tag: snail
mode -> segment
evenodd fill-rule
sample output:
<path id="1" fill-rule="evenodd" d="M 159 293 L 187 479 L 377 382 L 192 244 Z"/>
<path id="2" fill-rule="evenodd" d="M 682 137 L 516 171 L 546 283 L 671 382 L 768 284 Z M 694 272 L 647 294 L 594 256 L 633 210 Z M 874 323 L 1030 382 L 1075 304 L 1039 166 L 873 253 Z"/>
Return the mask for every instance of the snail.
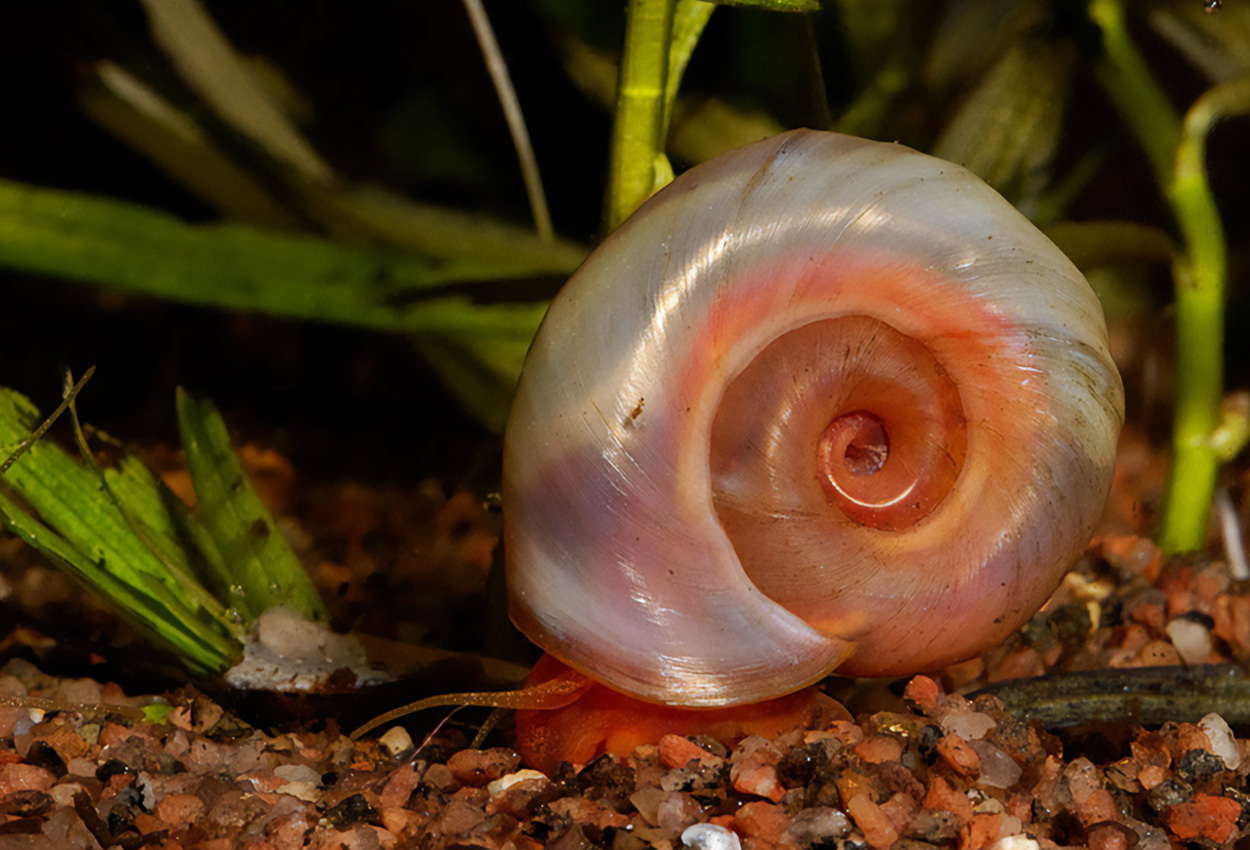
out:
<path id="1" fill-rule="evenodd" d="M 503 490 L 505 554 L 512 620 L 543 650 L 592 680 L 636 700 L 700 709 L 756 703 L 798 691 L 830 674 L 885 676 L 931 670 L 982 653 L 1001 641 L 1041 606 L 1088 542 L 1107 496 L 1123 408 L 1123 387 L 1111 359 L 1101 305 L 1077 268 L 1023 216 L 968 170 L 897 145 L 799 129 L 696 165 L 648 201 L 585 261 L 554 301 L 528 354 L 506 429 Z"/>
<path id="2" fill-rule="evenodd" d="M 546 654 L 524 691 L 483 701 L 531 709 L 517 713 L 519 747 L 533 765 L 545 768 L 631 747 L 666 730 L 734 738 L 848 715 L 809 686 L 830 674 L 885 676 L 932 670 L 986 651 L 1020 626 L 1047 598 L 1088 541 L 1108 492 L 1124 401 L 1099 302 L 1073 264 L 1004 199 L 964 168 L 895 145 L 799 129 L 696 165 L 648 201 L 589 257 L 556 297 L 527 356 L 506 430 L 503 477 L 504 539 L 511 617 Z"/>

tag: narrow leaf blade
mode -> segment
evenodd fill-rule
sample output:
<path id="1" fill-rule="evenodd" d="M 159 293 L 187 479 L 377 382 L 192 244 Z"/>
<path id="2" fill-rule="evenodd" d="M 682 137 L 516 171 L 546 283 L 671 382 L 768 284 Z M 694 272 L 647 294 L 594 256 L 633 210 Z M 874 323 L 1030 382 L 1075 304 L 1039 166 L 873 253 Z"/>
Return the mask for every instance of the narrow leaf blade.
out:
<path id="1" fill-rule="evenodd" d="M 208 400 L 197 400 L 180 388 L 177 395 L 177 413 L 180 431 L 200 511 L 229 570 L 228 583 L 231 604 L 241 610 L 249 621 L 274 606 L 285 606 L 310 619 L 325 621 L 329 617 L 302 564 L 292 551 L 244 473 L 231 445 L 222 417 Z"/>

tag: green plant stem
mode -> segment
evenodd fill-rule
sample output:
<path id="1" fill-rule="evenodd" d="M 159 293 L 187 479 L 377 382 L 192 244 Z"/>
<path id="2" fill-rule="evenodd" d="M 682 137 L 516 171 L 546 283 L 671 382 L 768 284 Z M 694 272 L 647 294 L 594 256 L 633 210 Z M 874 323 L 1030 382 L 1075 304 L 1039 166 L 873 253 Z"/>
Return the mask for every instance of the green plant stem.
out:
<path id="1" fill-rule="evenodd" d="M 676 99 L 682 76 L 715 6 L 704 0 L 632 0 L 628 6 L 625 41 L 620 65 L 607 194 L 605 198 L 604 223 L 605 233 L 614 229 L 652 194 L 672 180 L 673 172 L 665 152 Z"/>
<path id="2" fill-rule="evenodd" d="M 1205 170 L 1205 141 L 1210 129 L 1237 98 L 1221 91 L 1233 83 L 1215 88 L 1198 100 L 1182 124 L 1128 35 L 1121 0 L 1091 0 L 1088 13 L 1102 31 L 1103 53 L 1096 70 L 1100 83 L 1139 141 L 1169 202 L 1182 237 L 1181 251 L 1173 260 L 1177 334 L 1177 387 L 1173 429 L 1173 454 L 1159 539 L 1166 552 L 1193 551 L 1203 546 L 1220 461 L 1212 437 L 1220 423 L 1223 374 L 1224 291 L 1227 269 L 1225 237 Z"/>
<path id="3" fill-rule="evenodd" d="M 1095 70 L 1104 90 L 1124 120 L 1129 125 L 1147 156 L 1160 186 L 1167 186 L 1173 169 L 1175 153 L 1180 137 L 1180 120 L 1168 99 L 1154 79 L 1145 60 L 1137 50 L 1128 33 L 1121 0 L 1090 0 L 1089 15 L 1102 32 L 1102 57 Z"/>
<path id="4" fill-rule="evenodd" d="M 1215 436 L 1222 423 L 1224 304 L 1227 275 L 1227 249 L 1224 231 L 1208 178 L 1205 161 L 1207 136 L 1221 118 L 1250 111 L 1250 79 L 1243 78 L 1215 87 L 1202 96 L 1187 113 L 1167 194 L 1182 234 L 1184 251 L 1173 263 L 1176 285 L 1177 391 L 1173 441 L 1173 460 L 1160 543 L 1167 551 L 1190 551 L 1203 544 L 1221 456 Z"/>
<path id="5" fill-rule="evenodd" d="M 610 232 L 629 216 L 657 187 L 657 164 L 662 173 L 664 112 L 664 104 L 676 0 L 630 0 L 627 10 L 626 30 L 619 74 L 616 110 L 611 145 L 608 187 L 605 202 L 605 230 Z"/>
<path id="6" fill-rule="evenodd" d="M 716 6 L 705 0 L 677 0 L 674 16 L 664 97 L 663 116 L 661 131 L 661 143 L 667 140 L 678 90 L 687 65 L 700 38 Z"/>

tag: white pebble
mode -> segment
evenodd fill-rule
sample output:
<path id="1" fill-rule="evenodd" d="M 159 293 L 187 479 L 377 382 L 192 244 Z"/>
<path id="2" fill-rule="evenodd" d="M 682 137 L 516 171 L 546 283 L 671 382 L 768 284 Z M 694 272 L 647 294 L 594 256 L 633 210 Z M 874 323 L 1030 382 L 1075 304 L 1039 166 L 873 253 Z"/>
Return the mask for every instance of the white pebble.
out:
<path id="1" fill-rule="evenodd" d="M 1206 661 L 1212 650 L 1212 642 L 1210 634 L 1204 626 L 1192 620 L 1182 618 L 1170 621 L 1165 630 L 1178 653 L 1186 664 L 1200 664 Z"/>
<path id="2" fill-rule="evenodd" d="M 1040 845 L 1036 840 L 1024 834 L 1016 834 L 1007 836 L 999 839 L 988 846 L 985 850 L 1040 850 Z"/>
<path id="3" fill-rule="evenodd" d="M 738 835 L 722 826 L 706 823 L 699 823 L 689 827 L 682 832 L 681 839 L 684 845 L 699 850 L 742 850 Z"/>
<path id="4" fill-rule="evenodd" d="M 403 754 L 412 750 L 414 746 L 411 736 L 403 726 L 393 726 L 384 733 L 378 740 L 394 758 L 398 758 Z"/>
<path id="5" fill-rule="evenodd" d="M 278 794 L 284 794 L 308 802 L 315 802 L 319 800 L 321 796 L 321 790 L 317 784 L 299 781 L 288 782 L 276 789 Z"/>
<path id="6" fill-rule="evenodd" d="M 1240 751 L 1232 731 L 1224 719 L 1217 712 L 1208 714 L 1197 724 L 1206 734 L 1211 744 L 1213 752 L 1222 760 L 1228 770 L 1235 770 L 1239 768 L 1241 763 Z"/>
<path id="7" fill-rule="evenodd" d="M 980 712 L 953 712 L 942 717 L 941 724 L 943 731 L 949 734 L 953 733 L 966 741 L 974 741 L 982 738 L 997 725 L 995 721 L 987 714 Z"/>
<path id="8" fill-rule="evenodd" d="M 1024 828 L 1023 823 L 1019 818 L 1013 815 L 1005 815 L 1000 826 L 1000 835 L 1006 833 L 1010 836 L 1014 836 L 1022 833 Z"/>
<path id="9" fill-rule="evenodd" d="M 546 782 L 550 781 L 546 775 L 539 771 L 527 768 L 503 776 L 491 782 L 487 786 L 488 793 L 493 797 L 498 796 L 515 784 L 532 779 L 540 779 Z"/>

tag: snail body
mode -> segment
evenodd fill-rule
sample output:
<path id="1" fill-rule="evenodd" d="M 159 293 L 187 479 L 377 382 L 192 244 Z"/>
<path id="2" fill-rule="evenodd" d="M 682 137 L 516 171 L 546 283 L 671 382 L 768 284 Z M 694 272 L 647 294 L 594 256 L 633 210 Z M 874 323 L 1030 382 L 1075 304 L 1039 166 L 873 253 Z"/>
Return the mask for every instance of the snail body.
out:
<path id="1" fill-rule="evenodd" d="M 608 687 L 645 701 L 702 708 L 752 703 L 791 693 L 836 671 L 852 675 L 891 675 L 932 669 L 985 651 L 1016 628 L 1041 605 L 1088 541 L 1107 494 L 1124 399 L 1097 299 L 1075 266 L 1019 213 L 969 171 L 903 147 L 821 132 L 793 131 L 692 168 L 650 200 L 591 255 L 554 301 L 526 361 L 506 432 L 503 492 L 507 570 L 513 620 L 542 649 Z"/>

